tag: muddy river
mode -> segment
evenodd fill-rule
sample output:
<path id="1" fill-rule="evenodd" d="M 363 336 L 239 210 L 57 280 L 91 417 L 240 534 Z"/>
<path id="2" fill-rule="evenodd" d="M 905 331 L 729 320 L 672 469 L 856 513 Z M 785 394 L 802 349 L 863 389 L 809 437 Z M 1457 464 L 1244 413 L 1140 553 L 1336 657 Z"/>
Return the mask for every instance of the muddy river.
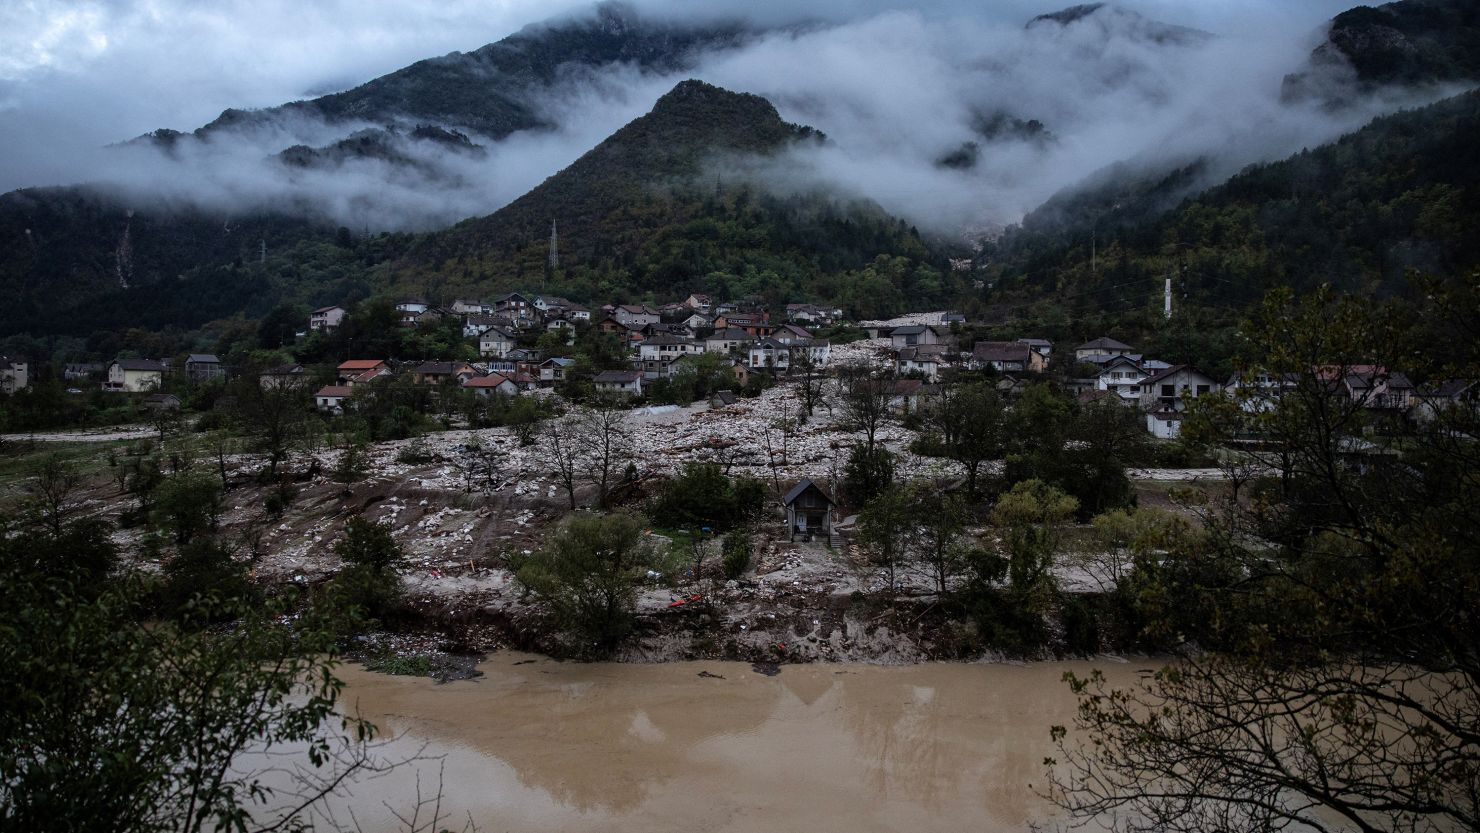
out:
<path id="1" fill-rule="evenodd" d="M 470 816 L 482 831 L 845 831 L 1022 830 L 1051 813 L 1034 791 L 1042 782 L 1051 724 L 1070 722 L 1075 700 L 1061 681 L 1062 673 L 1100 667 L 1115 681 L 1131 682 L 1151 661 L 1006 665 L 934 664 L 900 667 L 819 664 L 783 666 L 775 677 L 756 673 L 747 663 L 693 662 L 655 665 L 562 663 L 535 656 L 500 652 L 482 665 L 483 678 L 440 685 L 425 679 L 384 676 L 346 666 L 347 700 L 396 739 L 387 753 L 428 757 L 382 777 L 356 784 L 347 801 L 360 828 L 369 833 L 399 829 L 386 807 L 412 806 L 419 787 L 426 796 L 441 782 L 448 828 L 460 829 Z"/>

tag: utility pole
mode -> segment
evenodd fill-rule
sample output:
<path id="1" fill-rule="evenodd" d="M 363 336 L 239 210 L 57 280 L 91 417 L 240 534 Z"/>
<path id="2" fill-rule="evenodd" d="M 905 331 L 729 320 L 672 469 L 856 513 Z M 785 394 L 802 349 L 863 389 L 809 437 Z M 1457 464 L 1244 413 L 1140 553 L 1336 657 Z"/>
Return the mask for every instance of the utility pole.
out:
<path id="1" fill-rule="evenodd" d="M 1168 319 L 1172 318 L 1172 281 L 1171 277 L 1166 277 L 1164 284 L 1164 317 Z"/>
<path id="2" fill-rule="evenodd" d="M 549 245 L 549 266 L 552 272 L 559 268 L 558 238 L 558 234 L 556 221 L 552 219 L 551 231 Z"/>

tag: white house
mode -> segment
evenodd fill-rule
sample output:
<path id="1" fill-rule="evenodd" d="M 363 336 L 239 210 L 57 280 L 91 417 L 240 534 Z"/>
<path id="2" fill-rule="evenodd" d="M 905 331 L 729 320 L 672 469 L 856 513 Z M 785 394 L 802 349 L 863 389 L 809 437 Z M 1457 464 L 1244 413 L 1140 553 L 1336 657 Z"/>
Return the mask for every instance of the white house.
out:
<path id="1" fill-rule="evenodd" d="M 1134 348 L 1114 339 L 1106 337 L 1100 337 L 1075 347 L 1075 357 L 1077 361 L 1086 360 L 1091 356 L 1098 355 L 1114 356 L 1119 355 L 1128 355 L 1135 352 Z"/>
<path id="2" fill-rule="evenodd" d="M 1298 381 L 1294 375 L 1275 374 L 1261 369 L 1254 369 L 1242 374 L 1234 374 L 1222 389 L 1247 413 L 1260 413 L 1272 410 L 1282 395 L 1296 385 Z"/>
<path id="3" fill-rule="evenodd" d="M 938 379 L 941 366 L 945 363 L 944 346 L 932 344 L 915 347 L 908 347 L 899 351 L 897 358 L 897 370 L 902 375 L 918 373 L 933 381 Z"/>
<path id="4" fill-rule="evenodd" d="M 896 350 L 925 345 L 934 345 L 939 343 L 939 337 L 935 330 L 925 325 L 909 325 L 895 328 L 890 332 L 891 346 Z"/>
<path id="5" fill-rule="evenodd" d="M 659 311 L 646 305 L 620 305 L 613 309 L 612 316 L 616 321 L 630 328 L 635 327 L 639 328 L 647 325 L 661 322 L 661 315 Z"/>
<path id="6" fill-rule="evenodd" d="M 8 395 L 29 387 L 28 363 L 23 360 L 0 356 L 0 391 Z"/>
<path id="7" fill-rule="evenodd" d="M 331 330 L 337 328 L 342 322 L 347 313 L 345 309 L 339 306 L 328 306 L 314 310 L 310 317 L 310 330 Z"/>
<path id="8" fill-rule="evenodd" d="M 480 396 L 487 397 L 497 394 L 512 396 L 518 394 L 519 388 L 514 382 L 500 374 L 492 373 L 485 376 L 475 377 L 465 380 L 460 386 L 465 390 L 472 391 Z"/>
<path id="9" fill-rule="evenodd" d="M 705 346 L 699 342 L 670 335 L 658 334 L 647 338 L 638 345 L 639 357 L 642 361 L 673 361 L 684 356 L 697 354 L 705 352 Z"/>
<path id="10" fill-rule="evenodd" d="M 418 318 L 430 309 L 429 304 L 423 300 L 417 299 L 407 299 L 399 302 L 395 307 L 400 315 L 400 323 L 404 326 L 414 326 Z"/>
<path id="11" fill-rule="evenodd" d="M 1140 401 L 1141 395 L 1140 384 L 1152 374 L 1132 359 L 1122 356 L 1117 356 L 1104 365 L 1096 378 L 1095 389 L 1115 394 L 1127 403 L 1135 403 Z"/>
<path id="12" fill-rule="evenodd" d="M 463 299 L 460 298 L 455 300 L 451 306 L 451 311 L 458 314 L 465 315 L 490 315 L 493 310 L 492 304 L 482 301 Z"/>
<path id="13" fill-rule="evenodd" d="M 167 369 L 166 365 L 160 361 L 140 359 L 118 359 L 109 364 L 103 390 L 134 393 L 154 391 L 161 386 L 163 376 Z"/>
<path id="14" fill-rule="evenodd" d="M 728 353 L 739 350 L 752 341 L 752 336 L 743 329 L 735 328 L 718 330 L 705 339 L 704 348 L 706 352 L 719 353 Z"/>
<path id="15" fill-rule="evenodd" d="M 642 393 L 643 373 L 635 371 L 607 370 L 599 373 L 593 379 L 594 387 L 598 392 L 631 397 L 640 397 Z"/>
<path id="16" fill-rule="evenodd" d="M 785 344 L 772 338 L 763 338 L 753 343 L 749 348 L 749 366 L 753 369 L 769 369 L 777 371 L 783 371 L 789 369 L 791 362 L 790 348 Z"/>
<path id="17" fill-rule="evenodd" d="M 1180 424 L 1182 420 L 1182 413 L 1170 410 L 1157 410 L 1146 414 L 1146 423 L 1148 432 L 1159 439 L 1176 439 L 1180 434 Z"/>
<path id="18" fill-rule="evenodd" d="M 320 411 L 332 414 L 338 414 L 343 412 L 343 402 L 352 395 L 353 390 L 350 386 L 331 385 L 319 389 L 315 394 L 315 404 Z"/>
<path id="19" fill-rule="evenodd" d="M 1149 414 L 1170 411 L 1180 412 L 1184 410 L 1188 401 L 1197 396 L 1206 394 L 1220 387 L 1214 379 L 1189 365 L 1177 365 L 1146 378 L 1139 384 L 1141 408 Z"/>

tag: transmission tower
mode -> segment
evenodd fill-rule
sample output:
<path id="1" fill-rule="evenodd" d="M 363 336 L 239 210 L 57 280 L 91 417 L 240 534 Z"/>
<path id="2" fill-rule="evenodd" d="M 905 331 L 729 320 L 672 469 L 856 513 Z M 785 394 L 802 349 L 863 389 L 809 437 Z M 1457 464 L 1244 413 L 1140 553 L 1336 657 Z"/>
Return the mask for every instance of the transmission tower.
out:
<path id="1" fill-rule="evenodd" d="M 549 266 L 551 270 L 558 269 L 559 265 L 558 238 L 558 234 L 556 221 L 552 220 L 549 247 Z"/>

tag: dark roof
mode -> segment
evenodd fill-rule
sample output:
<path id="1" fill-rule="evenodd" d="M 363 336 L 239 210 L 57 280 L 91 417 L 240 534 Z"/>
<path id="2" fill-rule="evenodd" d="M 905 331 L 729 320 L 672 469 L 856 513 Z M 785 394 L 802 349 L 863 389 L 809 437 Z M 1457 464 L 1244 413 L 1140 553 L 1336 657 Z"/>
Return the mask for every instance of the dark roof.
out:
<path id="1" fill-rule="evenodd" d="M 944 360 L 947 350 L 944 345 L 922 345 L 914 347 L 907 347 L 900 350 L 898 358 L 905 361 L 913 361 L 930 360 L 938 363 Z"/>
<path id="2" fill-rule="evenodd" d="M 598 373 L 594 378 L 595 383 L 628 383 L 642 379 L 643 373 L 636 371 L 608 370 Z"/>
<path id="3" fill-rule="evenodd" d="M 162 361 L 143 359 L 119 359 L 115 361 L 124 371 L 158 371 L 162 372 L 166 370 L 166 366 Z"/>
<path id="4" fill-rule="evenodd" d="M 909 325 L 896 327 L 891 330 L 891 335 L 917 335 L 923 333 L 929 329 L 926 325 Z"/>
<path id="5" fill-rule="evenodd" d="M 1034 347 L 1051 347 L 1053 343 L 1051 340 L 1038 338 L 1019 338 L 1017 342 Z"/>
<path id="6" fill-rule="evenodd" d="M 195 364 L 202 363 L 219 363 L 218 357 L 211 354 L 189 354 L 187 358 L 187 363 L 191 363 Z"/>
<path id="7" fill-rule="evenodd" d="M 330 305 L 332 306 L 327 306 L 316 309 L 312 312 L 315 314 L 319 314 L 328 312 L 337 309 L 344 309 L 337 305 Z"/>
<path id="8" fill-rule="evenodd" d="M 302 364 L 284 364 L 265 370 L 262 375 L 276 376 L 299 375 L 305 372 Z"/>
<path id="9" fill-rule="evenodd" d="M 715 392 L 710 399 L 716 400 L 727 406 L 735 404 L 738 400 L 737 396 L 733 391 L 727 390 L 723 390 Z"/>
<path id="10" fill-rule="evenodd" d="M 829 494 L 821 487 L 809 478 L 804 478 L 795 485 L 783 498 L 783 505 L 789 505 L 796 501 L 799 497 L 809 489 L 816 489 L 829 504 L 835 504 L 835 502 Z"/>
<path id="11" fill-rule="evenodd" d="M 1026 362 L 1030 360 L 1031 349 L 1028 344 L 1020 342 L 978 342 L 974 345 L 972 355 L 974 359 L 979 361 Z"/>
<path id="12" fill-rule="evenodd" d="M 1153 375 L 1141 381 L 1140 385 L 1150 385 L 1158 383 L 1163 379 L 1182 371 L 1193 373 L 1206 377 L 1211 381 L 1215 381 L 1209 376 L 1191 365 L 1182 364 L 1172 366 Z"/>
<path id="13" fill-rule="evenodd" d="M 1108 351 L 1113 350 L 1118 351 L 1135 349 L 1128 345 L 1108 337 L 1100 337 L 1075 347 L 1076 351 L 1083 350 L 1104 350 Z"/>
<path id="14" fill-rule="evenodd" d="M 1473 381 L 1461 380 L 1447 380 L 1440 382 L 1432 382 L 1422 387 L 1419 391 L 1419 396 L 1427 398 L 1442 398 L 1449 399 L 1457 397 L 1475 385 Z"/>
<path id="15" fill-rule="evenodd" d="M 750 339 L 751 335 L 742 329 L 731 327 L 723 330 L 719 330 L 707 337 L 711 340 L 736 341 L 745 341 Z"/>

